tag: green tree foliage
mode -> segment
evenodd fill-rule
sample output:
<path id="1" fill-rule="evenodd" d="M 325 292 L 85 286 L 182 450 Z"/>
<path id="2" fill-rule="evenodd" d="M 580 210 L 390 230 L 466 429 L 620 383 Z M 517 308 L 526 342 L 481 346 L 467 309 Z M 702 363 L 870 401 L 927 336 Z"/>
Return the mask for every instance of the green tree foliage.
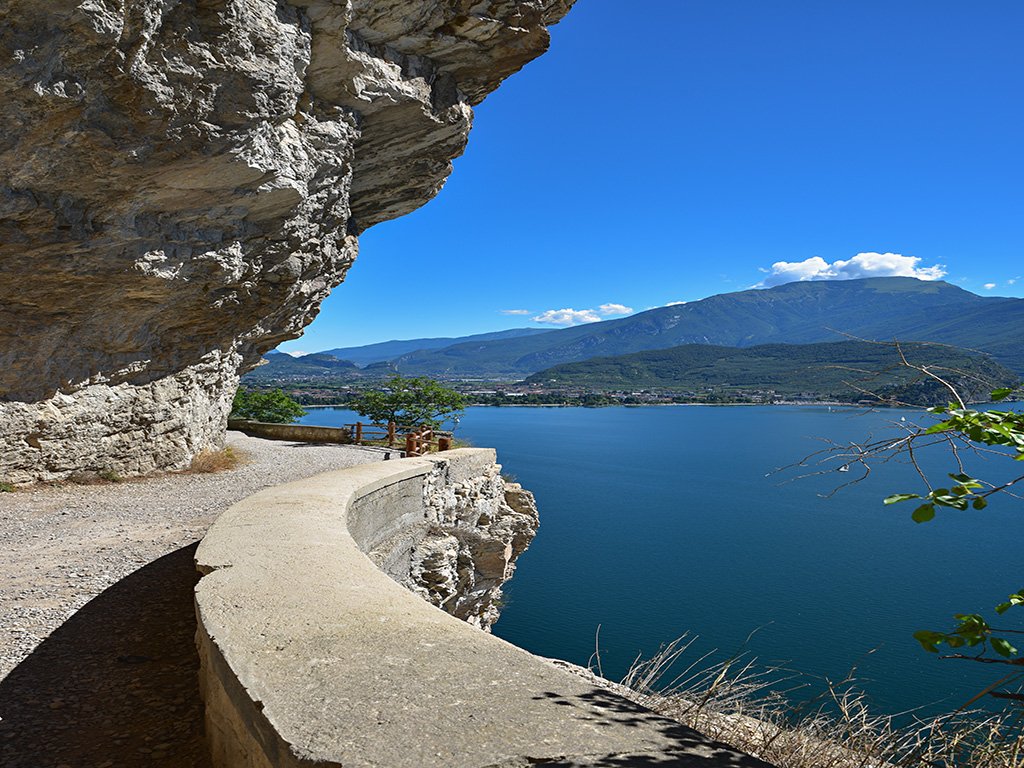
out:
<path id="1" fill-rule="evenodd" d="M 926 486 L 926 492 L 893 494 L 883 501 L 887 504 L 917 502 L 911 518 L 918 523 L 930 522 L 942 508 L 964 511 L 968 509 L 981 510 L 986 508 L 991 497 L 1001 494 L 1008 495 L 1013 487 L 1024 479 L 1024 474 L 1008 481 L 993 483 L 966 474 L 959 464 L 959 451 L 970 449 L 1024 463 L 1024 413 L 1008 410 L 976 410 L 959 402 L 929 409 L 930 413 L 943 417 L 940 421 L 908 436 L 908 450 L 913 451 L 913 442 L 937 438 L 944 441 L 953 449 L 960 471 L 947 474 L 951 482 L 935 488 L 922 473 Z M 917 631 L 914 636 L 926 651 L 938 654 L 943 644 L 953 651 L 949 656 L 1024 667 L 1024 659 L 1011 636 L 1022 634 L 1021 628 L 995 627 L 980 613 L 954 614 L 955 626 L 949 631 Z M 999 617 L 1024 604 L 1024 587 L 1012 593 L 993 610 Z M 992 400 L 997 403 L 1013 394 L 1013 389 L 1004 388 L 992 392 Z M 996 691 L 994 687 L 990 692 L 1000 697 L 1024 701 L 1024 695 Z M 1011 675 L 1009 679 L 1000 680 L 999 685 L 1024 676 Z"/>
<path id="2" fill-rule="evenodd" d="M 396 374 L 386 381 L 380 390 L 369 390 L 362 393 L 350 402 L 351 408 L 376 424 L 386 424 L 393 421 L 402 429 L 410 430 L 423 426 L 438 428 L 445 418 L 457 414 L 465 408 L 466 402 L 463 395 L 431 379 L 422 377 L 406 378 Z"/>
<path id="3" fill-rule="evenodd" d="M 239 388 L 234 398 L 232 406 L 231 417 L 241 419 L 272 423 L 290 423 L 307 413 L 296 401 L 279 389 L 265 392 L 250 390 Z"/>
<path id="4" fill-rule="evenodd" d="M 1024 474 L 1008 473 L 1014 479 L 992 482 L 969 474 L 964 463 L 970 455 L 979 455 L 996 461 L 1024 462 L 1024 413 L 1007 409 L 978 409 L 967 406 L 955 386 L 925 367 L 916 367 L 942 385 L 956 402 L 927 409 L 939 420 L 927 426 L 901 423 L 902 433 L 863 444 L 834 445 L 816 455 L 831 463 L 837 460 L 844 471 L 859 465 L 864 474 L 850 482 L 858 482 L 871 473 L 871 466 L 898 458 L 908 460 L 925 486 L 920 492 L 894 493 L 883 500 L 886 505 L 916 502 L 910 517 L 918 524 L 928 523 L 945 511 L 984 510 L 992 497 L 1005 497 L 1019 502 L 1021 497 L 1013 492 L 1024 480 Z M 1024 694 L 1008 688 L 1024 679 L 1024 644 L 1013 638 L 1024 635 L 1024 628 L 1018 615 L 1017 625 L 1011 625 L 1015 616 L 1023 613 L 1024 595 L 1024 587 L 1009 593 L 1007 598 L 995 606 L 992 623 L 980 612 L 954 614 L 954 625 L 946 631 L 920 630 L 913 635 L 926 651 L 936 654 L 946 650 L 945 658 L 967 659 L 990 664 L 1010 665 L 1012 671 L 978 694 L 971 702 L 986 694 L 1002 699 L 1024 702 Z M 945 481 L 936 484 L 917 460 L 924 451 L 945 448 L 956 471 L 947 473 Z M 1000 402 L 1023 390 L 1010 388 L 1001 388 L 991 392 L 992 402 Z M 809 457 L 799 464 L 806 467 Z"/>

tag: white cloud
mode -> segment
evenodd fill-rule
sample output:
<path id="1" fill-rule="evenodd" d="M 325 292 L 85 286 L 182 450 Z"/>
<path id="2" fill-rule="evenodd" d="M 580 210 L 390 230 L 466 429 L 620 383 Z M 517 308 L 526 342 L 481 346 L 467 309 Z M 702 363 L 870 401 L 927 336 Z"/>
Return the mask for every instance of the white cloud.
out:
<path id="1" fill-rule="evenodd" d="M 1019 275 L 1018 277 L 1012 278 L 1008 280 L 1007 281 L 1008 285 L 1014 285 L 1020 279 Z"/>
<path id="2" fill-rule="evenodd" d="M 688 303 L 687 301 L 672 301 L 667 303 L 663 306 L 669 307 L 667 306 L 677 306 L 684 305 Z"/>
<path id="3" fill-rule="evenodd" d="M 607 303 L 601 305 L 596 309 L 587 309 L 577 310 L 572 308 L 554 309 L 545 311 L 533 317 L 532 321 L 539 323 L 562 326 L 570 326 L 601 321 L 604 318 L 612 316 L 629 314 L 633 312 L 633 308 L 617 303 Z"/>
<path id="4" fill-rule="evenodd" d="M 602 319 L 594 310 L 589 309 L 581 310 L 577 310 L 569 308 L 554 310 L 548 310 L 532 318 L 532 321 L 539 323 L 563 326 L 571 326 L 585 323 L 598 322 Z"/>
<path id="5" fill-rule="evenodd" d="M 608 303 L 600 305 L 598 312 L 603 316 L 626 315 L 633 312 L 633 308 L 617 303 Z"/>
<path id="6" fill-rule="evenodd" d="M 993 283 L 989 282 L 991 283 L 985 283 L 982 287 L 986 290 L 992 290 L 997 287 L 997 283 Z"/>
<path id="7" fill-rule="evenodd" d="M 817 255 L 800 262 L 775 262 L 769 270 L 761 269 L 768 275 L 754 287 L 765 288 L 796 281 L 823 280 L 843 280 L 870 277 L 893 276 L 904 276 L 927 280 L 939 280 L 947 274 L 945 266 L 940 264 L 924 267 L 919 266 L 921 258 L 892 253 L 865 252 L 856 255 L 848 260 L 837 260 L 830 263 Z"/>
<path id="8" fill-rule="evenodd" d="M 498 311 L 504 315 L 527 315 L 531 314 L 531 310 L 523 309 L 506 309 Z"/>
<path id="9" fill-rule="evenodd" d="M 296 358 L 305 356 L 311 353 L 304 351 L 288 351 L 284 353 Z"/>

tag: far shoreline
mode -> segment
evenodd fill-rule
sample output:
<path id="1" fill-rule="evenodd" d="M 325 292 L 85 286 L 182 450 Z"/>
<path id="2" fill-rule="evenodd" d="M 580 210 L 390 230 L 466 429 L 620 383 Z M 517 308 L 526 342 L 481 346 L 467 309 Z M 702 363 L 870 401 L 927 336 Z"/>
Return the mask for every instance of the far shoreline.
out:
<path id="1" fill-rule="evenodd" d="M 765 407 L 786 406 L 809 407 L 833 407 L 849 409 L 894 408 L 919 409 L 924 410 L 929 406 L 890 406 L 882 404 L 874 405 L 855 404 L 832 401 L 780 401 L 771 403 L 702 403 L 698 402 L 688 403 L 641 403 L 631 404 L 615 403 L 596 405 L 587 405 L 568 403 L 549 404 L 535 403 L 514 403 L 498 405 L 484 403 L 467 405 L 466 408 L 587 408 L 591 409 L 606 408 L 679 407 Z M 339 403 L 337 404 L 319 404 L 301 405 L 305 409 L 331 408 L 349 410 L 349 404 Z"/>

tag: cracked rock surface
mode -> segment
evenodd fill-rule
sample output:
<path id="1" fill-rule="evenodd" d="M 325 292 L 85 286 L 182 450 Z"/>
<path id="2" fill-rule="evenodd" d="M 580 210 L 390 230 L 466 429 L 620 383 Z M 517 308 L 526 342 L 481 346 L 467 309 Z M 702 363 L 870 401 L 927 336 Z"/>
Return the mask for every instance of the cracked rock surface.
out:
<path id="1" fill-rule="evenodd" d="M 84 470 L 135 474 L 185 465 L 196 452 L 221 443 L 237 378 L 268 350 L 299 334 L 357 256 L 358 234 L 374 224 L 408 213 L 435 196 L 467 142 L 473 106 L 548 45 L 547 28 L 570 10 L 573 0 L 9 0 L 0 7 L 0 168 L 0 481 L 54 480 Z"/>
<path id="2" fill-rule="evenodd" d="M 412 551 L 409 576 L 404 582 L 413 591 L 460 619 L 488 631 L 499 617 L 502 603 L 502 585 L 514 575 L 516 559 L 526 550 L 536 533 L 540 518 L 533 495 L 517 483 L 503 481 L 500 475 L 500 465 L 492 464 L 478 474 L 453 484 L 446 476 L 446 466 L 439 464 L 426 480 L 424 490 L 424 507 L 431 531 L 422 543 Z"/>

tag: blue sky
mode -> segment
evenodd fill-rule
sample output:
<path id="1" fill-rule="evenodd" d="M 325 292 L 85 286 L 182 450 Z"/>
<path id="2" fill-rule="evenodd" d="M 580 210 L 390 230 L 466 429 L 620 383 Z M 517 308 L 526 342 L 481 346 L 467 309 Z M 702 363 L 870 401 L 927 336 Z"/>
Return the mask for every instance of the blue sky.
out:
<path id="1" fill-rule="evenodd" d="M 1024 3 L 1013 1 L 963 2 L 692 0 L 580 0 L 567 18 L 552 30 L 552 50 L 510 79 L 478 109 L 469 147 L 442 193 L 419 211 L 365 232 L 358 261 L 303 337 L 281 347 L 294 352 L 426 336 L 453 336 L 535 324 L 534 316 L 566 324 L 787 280 L 922 270 L 983 294 L 1024 297 Z"/>

